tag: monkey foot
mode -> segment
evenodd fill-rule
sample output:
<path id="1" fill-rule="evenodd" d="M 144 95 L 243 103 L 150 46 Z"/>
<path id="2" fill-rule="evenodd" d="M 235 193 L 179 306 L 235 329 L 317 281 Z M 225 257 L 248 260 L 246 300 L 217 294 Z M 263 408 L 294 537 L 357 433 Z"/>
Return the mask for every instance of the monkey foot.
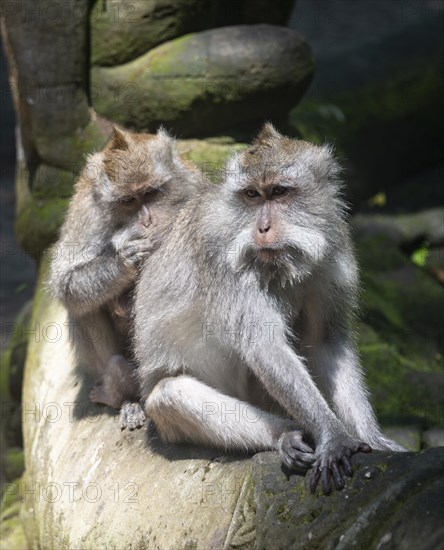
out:
<path id="1" fill-rule="evenodd" d="M 137 428 L 141 428 L 144 424 L 146 417 L 145 413 L 140 404 L 141 403 L 134 403 L 127 401 L 122 404 L 119 419 L 121 428 L 123 431 L 126 427 L 131 431 Z"/>
<path id="2" fill-rule="evenodd" d="M 107 396 L 103 385 L 99 384 L 96 384 L 91 390 L 89 394 L 90 400 L 94 403 L 107 405 Z"/>
<path id="3" fill-rule="evenodd" d="M 285 432 L 280 436 L 278 443 L 278 451 L 282 461 L 285 466 L 292 470 L 297 470 L 306 471 L 311 467 L 316 458 L 313 449 L 303 441 L 303 433 L 299 430 L 293 430 L 295 431 Z"/>

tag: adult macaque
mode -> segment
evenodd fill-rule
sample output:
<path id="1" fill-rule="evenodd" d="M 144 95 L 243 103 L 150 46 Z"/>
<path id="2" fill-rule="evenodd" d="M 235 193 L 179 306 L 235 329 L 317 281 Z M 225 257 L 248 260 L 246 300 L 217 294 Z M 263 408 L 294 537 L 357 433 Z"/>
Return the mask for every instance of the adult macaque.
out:
<path id="1" fill-rule="evenodd" d="M 193 194 L 199 183 L 198 172 L 186 166 L 177 154 L 174 140 L 162 129 L 156 135 L 131 133 L 115 128 L 113 137 L 103 151 L 89 156 L 85 168 L 77 183 L 59 239 L 53 253 L 49 285 L 51 292 L 67 307 L 70 321 L 75 328 L 74 341 L 79 369 L 102 379 L 91 391 L 91 400 L 121 409 L 121 425 L 133 429 L 143 424 L 146 415 L 138 404 L 138 386 L 134 374 L 134 366 L 129 360 L 129 323 L 133 289 L 141 263 L 159 244 L 185 200 Z"/>
<path id="2" fill-rule="evenodd" d="M 260 450 L 277 448 L 286 466 L 297 469 L 313 467 L 312 490 L 320 480 L 324 493 L 344 487 L 344 476 L 352 475 L 351 455 L 376 449 L 404 450 L 382 434 L 369 401 L 350 325 L 356 299 L 358 275 L 340 192 L 339 168 L 329 149 L 282 136 L 268 123 L 250 149 L 234 156 L 228 164 L 226 179 L 222 186 L 208 186 L 185 206 L 159 250 L 144 264 L 135 296 L 135 344 L 142 395 L 146 400 L 146 409 L 163 440 L 170 442 L 193 442 L 228 449 Z M 314 444 L 314 451 L 303 439 L 303 434 Z"/>

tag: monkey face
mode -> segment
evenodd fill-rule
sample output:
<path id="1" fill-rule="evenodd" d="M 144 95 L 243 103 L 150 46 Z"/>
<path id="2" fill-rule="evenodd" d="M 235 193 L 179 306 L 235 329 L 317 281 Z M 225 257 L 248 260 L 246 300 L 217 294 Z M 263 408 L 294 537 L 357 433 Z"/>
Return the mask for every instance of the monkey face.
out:
<path id="1" fill-rule="evenodd" d="M 251 266 L 262 271 L 284 272 L 300 280 L 312 272 L 315 266 L 323 261 L 340 238 L 339 228 L 342 224 L 343 204 L 340 198 L 337 176 L 339 169 L 328 148 L 316 146 L 303 141 L 290 139 L 280 135 L 271 125 L 267 124 L 250 149 L 232 158 L 227 169 L 227 176 L 224 186 L 224 195 L 233 217 L 233 225 L 237 230 L 231 240 L 240 253 L 236 256 L 239 267 Z"/>
<path id="2" fill-rule="evenodd" d="M 114 135 L 102 153 L 97 154 L 98 175 L 87 178 L 95 183 L 96 198 L 103 207 L 105 215 L 120 225 L 132 220 L 140 222 L 147 227 L 154 221 L 165 218 L 175 206 L 183 200 L 189 191 L 181 182 L 190 180 L 182 175 L 186 169 L 176 152 L 174 140 L 161 128 L 156 135 L 146 134 L 136 134 L 114 128 Z"/>

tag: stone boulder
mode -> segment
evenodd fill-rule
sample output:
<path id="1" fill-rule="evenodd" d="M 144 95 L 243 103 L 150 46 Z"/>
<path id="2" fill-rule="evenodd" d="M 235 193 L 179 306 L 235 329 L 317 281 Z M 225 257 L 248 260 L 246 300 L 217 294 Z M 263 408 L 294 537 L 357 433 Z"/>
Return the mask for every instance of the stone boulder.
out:
<path id="1" fill-rule="evenodd" d="M 131 433 L 119 431 L 115 412 L 89 404 L 86 389 L 75 376 L 69 329 L 64 310 L 42 291 L 46 270 L 42 268 L 31 324 L 39 328 L 39 337 L 31 340 L 28 352 L 23 397 L 26 477 L 7 487 L 9 495 L 19 494 L 23 504 L 22 515 L 30 547 L 73 548 L 188 548 L 240 549 L 295 548 L 435 548 L 442 535 L 444 449 L 431 449 L 417 453 L 376 453 L 354 457 L 356 472 L 343 491 L 328 496 L 310 495 L 306 479 L 283 471 L 277 453 L 260 453 L 254 457 L 226 456 L 220 451 L 184 446 L 167 446 L 158 440 L 152 427 Z"/>
<path id="2" fill-rule="evenodd" d="M 316 74 L 306 98 L 291 112 L 290 121 L 295 130 L 305 139 L 319 143 L 331 142 L 347 161 L 350 189 L 349 196 L 353 203 L 363 203 L 376 193 L 394 187 L 407 178 L 441 163 L 444 144 L 444 119 L 441 115 L 444 90 L 442 23 L 444 4 L 437 2 L 426 3 L 414 0 L 408 4 L 401 2 L 362 2 L 352 3 L 347 0 L 335 0 L 324 10 L 314 10 L 309 2 L 301 2 L 295 11 L 291 26 L 306 37 L 315 52 L 316 62 Z M 421 194 L 416 192 L 413 202 L 422 200 Z"/>
<path id="3" fill-rule="evenodd" d="M 293 8 L 294 0 L 281 0 L 277 3 L 273 0 L 245 0 L 226 3 L 222 0 L 140 0 L 116 0 L 106 5 L 100 0 L 96 0 L 90 15 L 91 49 L 91 61 L 93 65 L 110 66 L 125 63 L 132 60 L 164 42 L 188 33 L 211 28 L 229 25 L 267 23 L 278 25 L 286 25 Z"/>
<path id="4" fill-rule="evenodd" d="M 436 207 L 437 208 L 420 211 L 410 214 L 397 215 L 377 214 L 358 214 L 353 217 L 353 225 L 355 232 L 358 236 L 362 235 L 367 236 L 382 236 L 394 244 L 400 246 L 410 246 L 417 243 L 426 242 L 430 245 L 440 245 L 444 244 L 444 208 Z"/>
<path id="5" fill-rule="evenodd" d="M 92 64 L 105 66 L 121 64 L 133 59 L 164 42 L 190 32 L 201 30 L 207 26 L 206 17 L 210 11 L 211 0 L 157 0 L 153 1 L 139 0 L 128 2 L 124 0 L 113 1 L 111 5 L 104 6 L 102 0 L 97 0 L 90 14 L 91 50 Z"/>
<path id="6" fill-rule="evenodd" d="M 284 119 L 290 108 L 301 99 L 310 81 L 314 70 L 314 60 L 309 46 L 300 35 L 289 29 L 270 25 L 253 25 L 228 27 L 187 35 L 163 44 L 132 62 L 113 68 L 93 67 L 91 75 L 92 93 L 92 103 L 97 112 L 130 128 L 141 130 L 155 128 L 161 124 L 184 136 L 214 135 L 220 130 L 230 129 L 251 121 L 268 119 L 279 120 Z"/>

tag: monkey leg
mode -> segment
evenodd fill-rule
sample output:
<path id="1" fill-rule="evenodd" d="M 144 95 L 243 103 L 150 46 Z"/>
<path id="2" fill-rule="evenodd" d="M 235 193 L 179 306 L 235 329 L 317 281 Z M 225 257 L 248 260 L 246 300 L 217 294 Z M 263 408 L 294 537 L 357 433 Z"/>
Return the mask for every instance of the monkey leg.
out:
<path id="1" fill-rule="evenodd" d="M 113 355 L 108 359 L 104 374 L 100 381 L 93 387 L 90 393 L 91 402 L 107 405 L 120 410 L 120 415 L 119 420 L 122 429 L 128 428 L 131 430 L 142 427 L 146 419 L 144 412 L 138 401 L 138 386 L 134 375 L 136 367 L 120 355 Z"/>
<path id="2" fill-rule="evenodd" d="M 296 428 L 294 422 L 262 410 L 248 403 L 224 394 L 189 376 L 181 376 L 163 379 L 157 384 L 147 400 L 146 405 L 147 414 L 154 422 L 160 436 L 164 441 L 173 443 L 190 442 L 226 449 L 250 451 L 258 451 L 274 449 L 278 450 L 282 460 L 288 467 L 307 470 L 315 459 L 313 449 L 303 441 L 302 432 Z"/>
<path id="3" fill-rule="evenodd" d="M 79 318 L 69 318 L 70 326 L 73 327 L 72 338 L 74 349 L 79 370 L 83 373 L 88 373 L 93 376 L 101 375 L 105 372 L 109 358 L 113 355 L 122 353 L 125 343 L 125 337 L 116 328 L 108 311 L 98 310 L 97 311 L 86 314 Z"/>
<path id="4" fill-rule="evenodd" d="M 91 391 L 90 397 L 93 402 L 104 404 L 116 408 L 121 408 L 124 402 L 137 397 L 137 384 L 134 375 L 136 367 L 122 356 L 117 354 L 111 356 L 107 361 L 104 373 L 100 381 L 95 385 Z"/>

